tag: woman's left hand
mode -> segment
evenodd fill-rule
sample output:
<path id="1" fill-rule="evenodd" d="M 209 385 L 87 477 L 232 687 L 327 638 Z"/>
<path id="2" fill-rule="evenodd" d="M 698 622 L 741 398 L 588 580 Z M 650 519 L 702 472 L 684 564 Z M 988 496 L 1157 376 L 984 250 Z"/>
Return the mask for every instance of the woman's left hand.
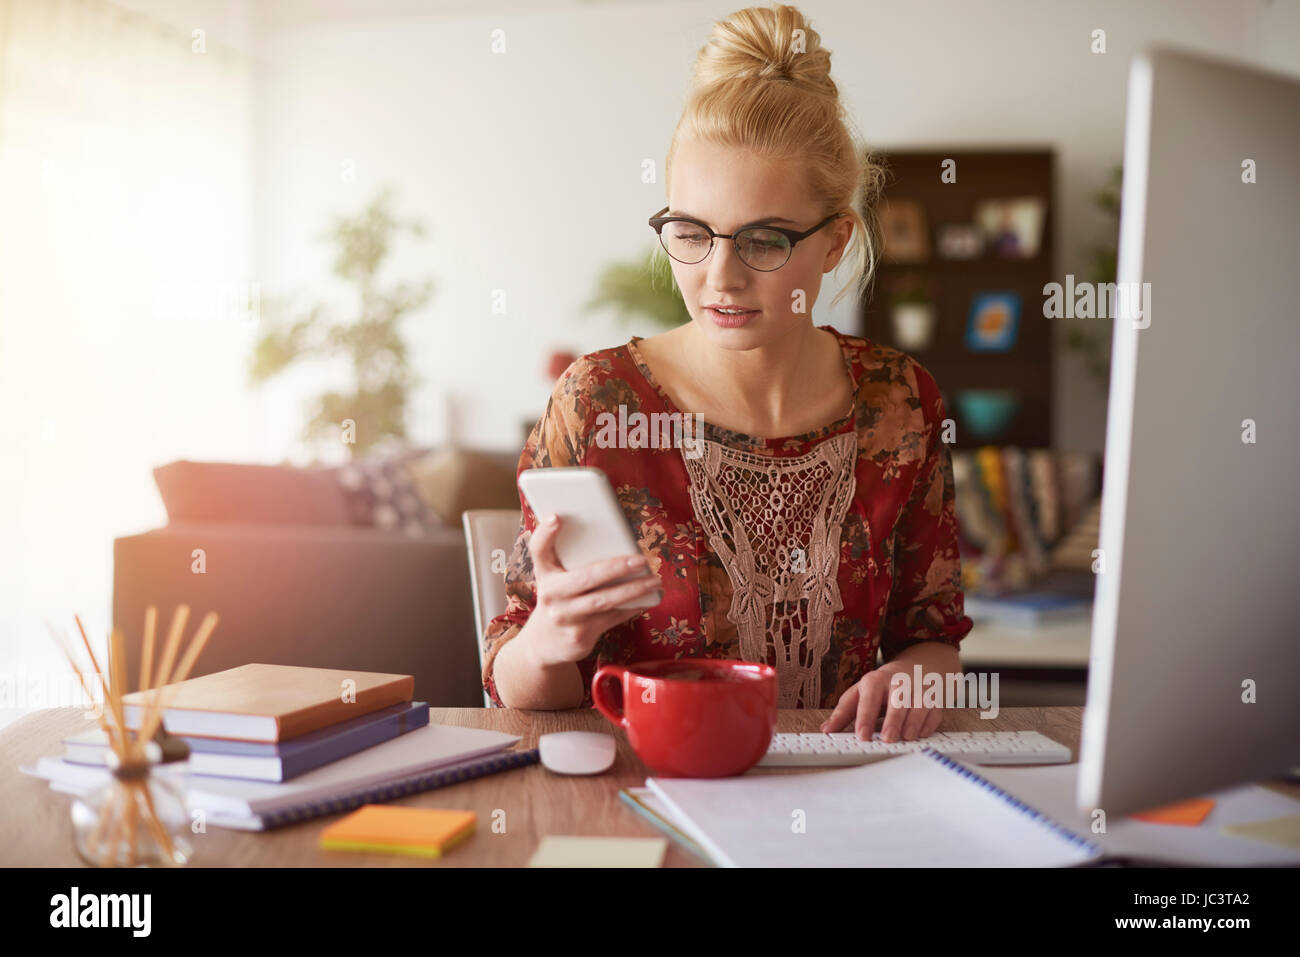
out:
<path id="1" fill-rule="evenodd" d="M 869 740 L 884 706 L 885 713 L 881 736 L 886 743 L 927 737 L 938 729 L 943 717 L 943 708 L 895 706 L 889 701 L 891 685 L 895 675 L 904 674 L 909 684 L 913 683 L 916 660 L 896 660 L 871 670 L 842 695 L 830 717 L 819 729 L 824 733 L 836 732 L 852 721 L 855 733 L 862 740 Z M 912 692 L 906 696 L 909 702 L 922 689 L 908 689 Z M 922 665 L 922 676 L 936 670 Z"/>

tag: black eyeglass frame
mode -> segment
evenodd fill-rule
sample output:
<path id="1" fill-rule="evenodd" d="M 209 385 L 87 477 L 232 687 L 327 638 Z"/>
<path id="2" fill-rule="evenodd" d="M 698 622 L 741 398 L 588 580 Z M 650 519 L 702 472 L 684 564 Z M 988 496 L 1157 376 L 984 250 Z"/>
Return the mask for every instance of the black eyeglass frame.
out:
<path id="1" fill-rule="evenodd" d="M 755 229 L 763 229 L 780 233 L 788 239 L 790 244 L 786 260 L 779 265 L 766 270 L 752 266 L 738 252 L 738 258 L 749 268 L 759 271 L 774 271 L 783 267 L 789 260 L 797 243 L 820 230 L 833 221 L 846 213 L 842 210 L 832 214 L 815 226 L 805 231 L 798 231 L 773 225 L 757 224 L 743 227 L 730 235 L 716 233 L 705 223 L 693 218 L 680 216 L 663 216 L 671 206 L 667 206 L 649 218 L 648 224 L 655 229 L 662 247 L 668 255 L 676 261 L 689 265 L 696 265 L 706 260 L 712 252 L 718 238 L 729 239 L 735 242 L 735 236 L 740 233 Z M 689 222 L 702 228 L 710 235 L 710 248 L 701 259 L 691 263 L 685 262 L 672 255 L 662 240 L 662 226 L 675 221 Z"/>

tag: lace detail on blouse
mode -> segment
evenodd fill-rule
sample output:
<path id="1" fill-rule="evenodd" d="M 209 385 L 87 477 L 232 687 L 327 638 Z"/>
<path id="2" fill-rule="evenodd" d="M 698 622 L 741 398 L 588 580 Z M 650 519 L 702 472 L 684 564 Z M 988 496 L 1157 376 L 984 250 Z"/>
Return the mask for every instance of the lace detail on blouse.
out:
<path id="1" fill-rule="evenodd" d="M 829 648 L 834 616 L 843 607 L 837 581 L 842 522 L 855 495 L 856 433 L 846 432 L 827 438 L 804 455 L 775 457 L 734 449 L 706 436 L 695 437 L 696 446 L 681 449 L 690 480 L 690 497 L 696 517 L 725 568 L 735 592 L 726 618 L 737 626 L 743 660 L 767 662 L 772 648 L 779 679 L 779 708 L 821 707 L 821 660 Z"/>

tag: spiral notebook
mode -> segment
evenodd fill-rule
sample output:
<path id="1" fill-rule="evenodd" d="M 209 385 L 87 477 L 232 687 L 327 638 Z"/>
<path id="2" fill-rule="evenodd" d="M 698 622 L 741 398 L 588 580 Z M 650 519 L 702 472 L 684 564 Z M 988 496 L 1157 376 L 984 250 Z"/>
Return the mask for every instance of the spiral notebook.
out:
<path id="1" fill-rule="evenodd" d="M 253 816 L 247 819 L 227 818 L 217 820 L 217 825 L 241 829 L 264 830 L 382 802 L 523 766 L 540 763 L 540 751 L 535 748 L 521 751 L 504 751 L 490 756 L 477 758 L 383 784 L 362 788 L 321 801 L 308 802 Z"/>
<path id="2" fill-rule="evenodd" d="M 836 771 L 815 771 L 802 774 L 758 774 L 719 779 L 649 778 L 645 784 L 662 800 L 675 822 L 722 867 L 1044 867 L 1077 865 L 1100 857 L 1100 846 L 1052 820 L 957 761 L 928 748 L 892 759 Z"/>

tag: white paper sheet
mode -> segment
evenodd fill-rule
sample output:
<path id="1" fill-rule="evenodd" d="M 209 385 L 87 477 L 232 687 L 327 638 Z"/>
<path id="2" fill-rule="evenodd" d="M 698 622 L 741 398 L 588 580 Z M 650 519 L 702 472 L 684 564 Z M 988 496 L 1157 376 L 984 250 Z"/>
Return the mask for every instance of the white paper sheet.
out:
<path id="1" fill-rule="evenodd" d="M 1037 767 L 980 767 L 977 773 L 1102 847 L 1105 856 L 1131 857 L 1175 864 L 1213 866 L 1264 866 L 1282 864 L 1300 864 L 1300 854 L 1252 840 L 1221 834 L 1220 827 L 1300 813 L 1300 801 L 1254 784 L 1204 794 L 1217 802 L 1201 825 L 1194 827 L 1150 823 L 1129 817 L 1106 820 L 1107 833 L 1091 833 L 1091 816 L 1074 808 L 1079 764 Z"/>

